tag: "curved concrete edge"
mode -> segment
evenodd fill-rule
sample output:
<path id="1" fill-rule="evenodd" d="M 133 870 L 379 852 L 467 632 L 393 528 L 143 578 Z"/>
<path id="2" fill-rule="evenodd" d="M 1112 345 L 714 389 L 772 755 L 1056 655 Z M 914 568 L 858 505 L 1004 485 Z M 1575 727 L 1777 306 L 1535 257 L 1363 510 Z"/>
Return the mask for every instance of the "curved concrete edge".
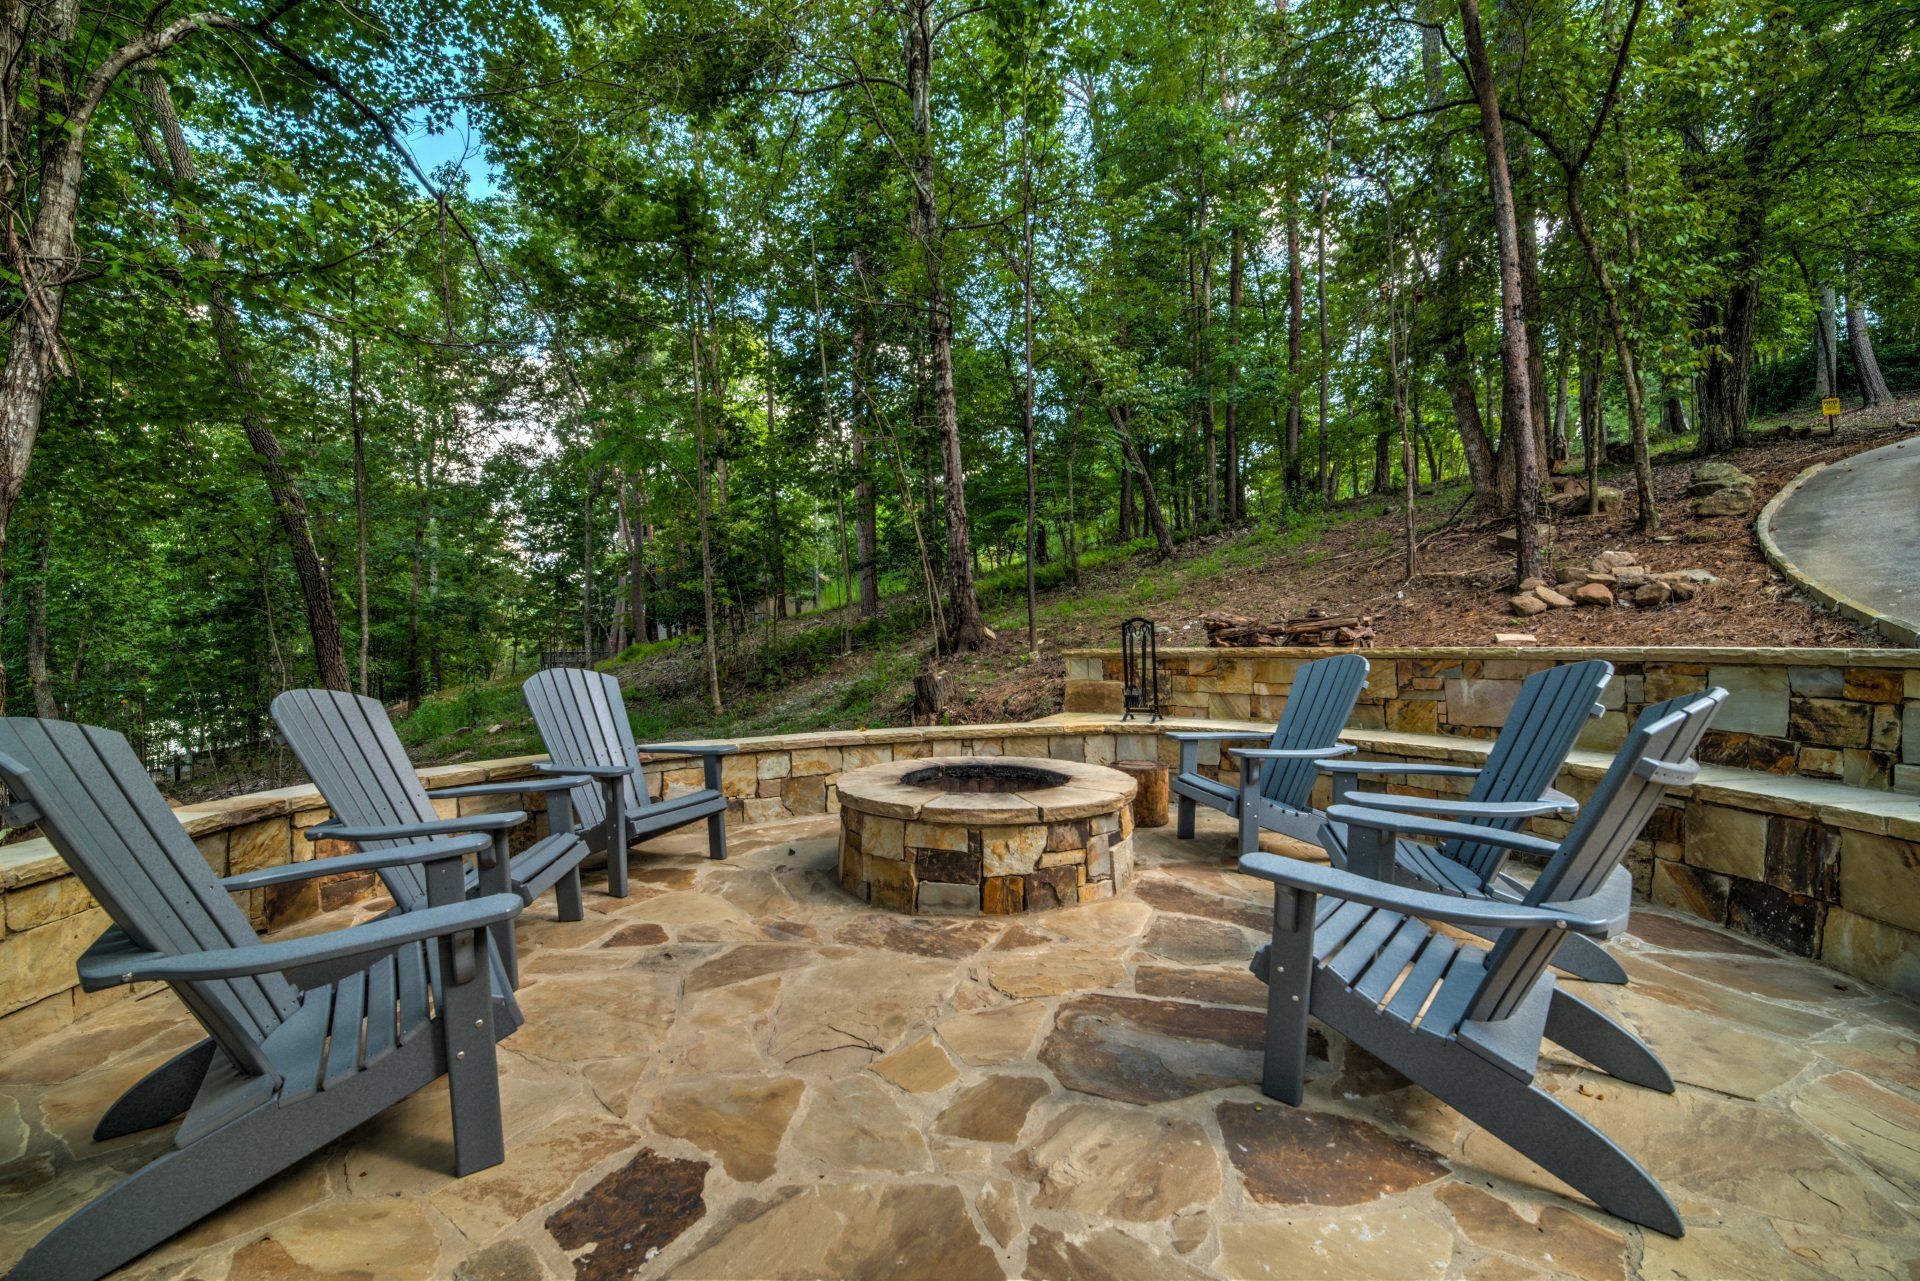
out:
<path id="1" fill-rule="evenodd" d="M 1756 519 L 1756 532 L 1764 556 L 1770 565 L 1786 577 L 1802 592 L 1829 609 L 1868 628 L 1895 645 L 1920 649 L 1920 632 L 1856 600 L 1826 588 L 1799 567 L 1778 545 L 1772 535 L 1770 526 L 1779 507 L 1806 482 L 1830 465 L 1823 462 L 1805 468 L 1767 502 Z"/>

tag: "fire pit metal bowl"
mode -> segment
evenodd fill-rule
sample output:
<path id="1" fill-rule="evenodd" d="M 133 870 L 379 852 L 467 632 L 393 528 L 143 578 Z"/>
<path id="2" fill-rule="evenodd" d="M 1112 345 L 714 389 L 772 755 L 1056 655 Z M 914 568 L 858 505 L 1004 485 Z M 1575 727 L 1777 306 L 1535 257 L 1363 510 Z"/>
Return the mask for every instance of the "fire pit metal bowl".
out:
<path id="1" fill-rule="evenodd" d="M 842 824 L 839 876 L 845 890 L 871 903 L 902 912 L 949 915 L 1014 914 L 1075 906 L 1126 891 L 1133 877 L 1131 804 L 1138 784 L 1123 772 L 1077 762 L 1021 757 L 950 757 L 899 761 L 848 771 L 837 782 Z"/>

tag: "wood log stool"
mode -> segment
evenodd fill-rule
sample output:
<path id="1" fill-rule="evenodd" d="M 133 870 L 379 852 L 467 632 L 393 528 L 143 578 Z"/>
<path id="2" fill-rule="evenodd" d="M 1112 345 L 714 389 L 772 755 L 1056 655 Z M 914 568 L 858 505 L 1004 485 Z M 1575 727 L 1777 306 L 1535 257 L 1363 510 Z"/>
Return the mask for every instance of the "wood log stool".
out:
<path id="1" fill-rule="evenodd" d="M 1141 760 L 1115 760 L 1110 767 L 1128 774 L 1137 780 L 1138 790 L 1132 805 L 1135 826 L 1142 828 L 1165 827 L 1169 821 L 1170 777 L 1169 767 L 1162 762 Z"/>

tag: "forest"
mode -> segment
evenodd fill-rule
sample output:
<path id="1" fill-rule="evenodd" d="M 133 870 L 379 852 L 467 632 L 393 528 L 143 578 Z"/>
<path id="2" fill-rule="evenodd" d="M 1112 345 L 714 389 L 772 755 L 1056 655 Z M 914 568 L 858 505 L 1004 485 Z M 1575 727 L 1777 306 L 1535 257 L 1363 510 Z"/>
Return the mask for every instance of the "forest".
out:
<path id="1" fill-rule="evenodd" d="M 1741 446 L 1757 416 L 1835 395 L 1868 406 L 1920 387 L 1920 4 L 1871 0 L 785 0 L 262 0 L 200 11 L 108 0 L 7 0 L 0 163 L 7 348 L 0 388 L 0 694 L 6 710 L 118 727 L 153 757 L 263 743 L 273 693 L 311 683 L 398 701 L 531 668 L 545 651 L 698 645 L 716 712 L 724 673 L 756 641 L 824 607 L 845 639 L 886 615 L 949 654 L 984 643 L 983 586 L 1068 582 L 1094 553 L 1153 560 L 1210 531 L 1294 522 L 1362 494 L 1404 502 L 1411 577 L 1414 493 L 1462 483 L 1474 509 L 1513 520 L 1516 582 L 1540 566 L 1534 514 L 1548 470 L 1614 468 L 1639 528 L 1659 527 L 1648 453 L 1677 440 L 1706 455 Z"/>

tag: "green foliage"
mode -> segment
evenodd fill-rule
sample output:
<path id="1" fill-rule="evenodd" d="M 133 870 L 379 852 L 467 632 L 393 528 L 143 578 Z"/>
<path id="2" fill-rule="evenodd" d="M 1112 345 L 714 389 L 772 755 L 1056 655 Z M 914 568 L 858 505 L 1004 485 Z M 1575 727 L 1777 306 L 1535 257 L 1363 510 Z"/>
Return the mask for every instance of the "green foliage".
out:
<path id="1" fill-rule="evenodd" d="M 980 600 L 1002 628 L 1024 626 L 1029 538 L 1041 592 L 1117 563 L 1143 566 L 1117 594 L 1049 601 L 1050 619 L 1147 612 L 1179 584 L 1156 566 L 1145 479 L 1176 543 L 1232 535 L 1178 569 L 1188 581 L 1313 546 L 1344 500 L 1398 501 L 1397 376 L 1425 490 L 1460 482 L 1476 422 L 1500 445 L 1497 306 L 1488 184 L 1449 6 L 1361 0 L 1181 0 L 1145 8 L 1072 1 L 758 7 L 733 0 L 489 0 L 285 10 L 277 38 L 332 75 L 330 81 L 265 48 L 193 38 L 122 78 L 93 125 L 62 333 L 73 376 L 55 380 L 31 470 L 4 537 L 8 702 L 127 729 L 152 756 L 261 743 L 273 693 L 318 678 L 308 599 L 257 456 L 264 427 L 301 495 L 350 666 L 376 698 L 419 705 L 406 722 L 412 744 L 526 741 L 516 684 L 547 649 L 619 650 L 610 670 L 675 675 L 634 711 L 649 733 L 681 733 L 712 717 L 698 673 L 710 582 L 715 645 L 729 694 L 770 695 L 836 661 L 847 631 L 786 621 L 856 599 L 865 524 L 881 600 L 859 602 L 853 647 L 895 655 L 788 721 L 825 724 L 881 714 L 948 597 L 945 486 L 963 481 Z M 1626 406 L 1593 261 L 1609 267 L 1652 405 L 1692 406 L 1696 375 L 1752 360 L 1756 410 L 1804 407 L 1822 286 L 1853 302 L 1896 388 L 1920 386 L 1916 10 L 1861 0 L 1577 1 L 1488 7 L 1517 199 L 1537 250 L 1536 337 L 1555 415 L 1576 422 L 1581 374 L 1619 441 Z M 33 74 L 7 81 L 20 120 L 148 18 L 109 2 L 58 47 L 35 25 Z M 954 325 L 952 364 L 962 472 L 941 460 L 928 304 L 936 277 Z M 12 226 L 30 225 L 48 131 L 12 130 L 4 193 Z M 160 165 L 148 71 L 168 84 L 200 175 L 177 185 Z M 421 145 L 425 129 L 472 130 L 476 155 L 420 178 L 373 119 Z M 925 9 L 936 43 L 924 130 L 905 92 L 902 23 Z M 1580 168 L 1593 253 L 1571 231 L 1571 169 Z M 1034 441 L 1031 530 L 1025 440 L 1030 338 Z M 917 228 L 910 212 L 928 180 L 942 225 Z M 1729 328 L 1729 306 L 1753 290 L 1752 335 Z M 214 298 L 231 300 L 238 342 L 214 334 Z M 1128 447 L 1146 468 L 1122 513 Z M 1843 342 L 1841 390 L 1858 393 L 1857 358 Z M 27 313 L 14 258 L 8 316 Z M 1699 424 L 1654 448 L 1692 448 Z"/>

